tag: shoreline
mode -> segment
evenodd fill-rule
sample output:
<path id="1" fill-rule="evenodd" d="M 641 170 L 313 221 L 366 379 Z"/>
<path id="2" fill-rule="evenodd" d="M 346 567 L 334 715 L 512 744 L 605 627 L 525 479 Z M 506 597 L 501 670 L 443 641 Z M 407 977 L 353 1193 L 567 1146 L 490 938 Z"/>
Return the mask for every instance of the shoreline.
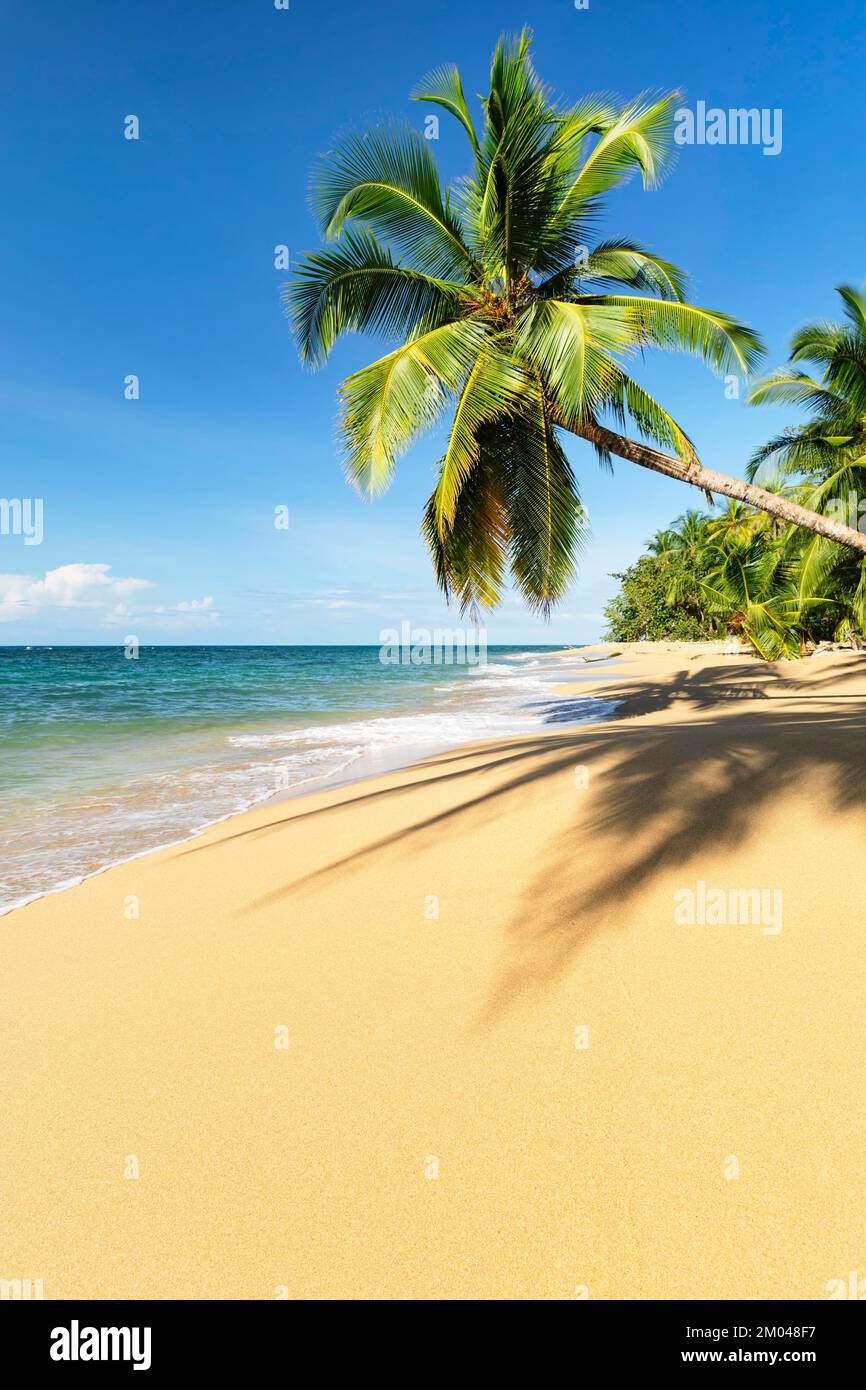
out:
<path id="1" fill-rule="evenodd" d="M 314 774 L 290 787 L 268 791 L 254 797 L 246 804 L 209 819 L 183 835 L 133 852 L 79 875 L 72 876 L 55 885 L 45 888 L 5 905 L 0 904 L 0 919 L 32 903 L 79 886 L 93 878 L 145 856 L 174 848 L 201 837 L 214 827 L 254 811 L 260 807 L 339 788 L 411 767 L 439 753 L 460 747 L 467 747 L 481 741 L 471 737 L 457 742 L 422 742 L 396 746 L 391 750 L 369 748 L 357 758 L 330 773 Z M 571 647 L 551 650 L 549 657 L 551 662 L 584 649 Z M 556 692 L 556 684 L 547 687 L 549 695 Z M 352 766 L 358 769 L 350 775 L 344 775 Z M 417 713 L 426 713 L 426 706 L 419 706 Z M 515 673 L 519 673 L 520 668 L 515 662 Z"/>
<path id="2" fill-rule="evenodd" d="M 866 827 L 866 659 L 849 653 L 772 669 L 748 656 L 640 645 L 612 666 L 560 688 L 564 701 L 594 691 L 623 701 L 616 717 L 456 748 L 389 774 L 265 805 L 24 908 L 0 932 L 7 1072 L 0 1166 L 17 1203 L 0 1218 L 1 1277 L 43 1279 L 46 1298 L 818 1298 L 863 1261 L 859 1194 L 866 1175 L 866 1131 L 858 1050 L 866 976 L 861 892 L 851 873 Z M 704 907 L 714 890 L 784 894 L 778 916 L 714 921 Z M 697 895 L 692 921 L 675 921 L 676 894 Z"/>

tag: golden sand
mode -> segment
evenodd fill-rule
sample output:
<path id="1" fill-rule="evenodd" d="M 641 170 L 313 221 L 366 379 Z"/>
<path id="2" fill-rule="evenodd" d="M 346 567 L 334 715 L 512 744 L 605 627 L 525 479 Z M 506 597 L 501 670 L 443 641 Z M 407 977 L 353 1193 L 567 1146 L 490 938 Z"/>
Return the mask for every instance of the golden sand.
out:
<path id="1" fill-rule="evenodd" d="M 3 1028 L 0 1277 L 42 1279 L 46 1297 L 390 1298 L 816 1298 L 866 1264 L 863 1210 L 866 1187 L 866 881 L 861 867 L 866 819 L 866 659 L 844 653 L 776 667 L 698 647 L 639 647 L 562 695 L 596 692 L 623 700 L 619 718 L 452 752 L 391 776 L 253 810 L 180 847 L 149 855 L 8 915 L 0 924 Z M 676 925 L 673 895 L 700 883 L 722 889 L 782 889 L 783 929 L 768 935 L 760 922 Z"/>

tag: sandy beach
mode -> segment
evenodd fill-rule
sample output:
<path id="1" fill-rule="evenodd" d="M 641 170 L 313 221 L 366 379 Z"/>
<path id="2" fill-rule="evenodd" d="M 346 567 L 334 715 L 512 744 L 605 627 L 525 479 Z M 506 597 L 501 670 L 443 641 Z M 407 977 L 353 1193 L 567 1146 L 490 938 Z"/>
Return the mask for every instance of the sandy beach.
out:
<path id="1" fill-rule="evenodd" d="M 0 1277 L 43 1280 L 45 1298 L 822 1298 L 833 1281 L 865 1274 L 866 1114 L 863 1073 L 866 930 L 860 866 L 866 825 L 866 656 L 842 652 L 774 666 L 705 646 L 640 645 L 561 693 L 562 702 L 595 693 L 621 701 L 616 718 L 442 753 L 411 769 L 237 815 L 189 843 L 148 855 L 7 915 L 0 926 L 3 1038 Z M 675 903 L 740 889 L 773 911 L 750 921 L 675 920 Z"/>

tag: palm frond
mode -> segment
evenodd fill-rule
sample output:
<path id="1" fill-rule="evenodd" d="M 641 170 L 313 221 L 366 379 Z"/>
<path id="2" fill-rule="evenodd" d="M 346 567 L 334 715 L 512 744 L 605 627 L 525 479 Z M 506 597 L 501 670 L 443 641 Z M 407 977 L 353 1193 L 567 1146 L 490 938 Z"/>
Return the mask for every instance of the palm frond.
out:
<path id="1" fill-rule="evenodd" d="M 341 433 L 347 476 L 358 490 L 370 496 L 380 493 L 390 482 L 396 458 L 407 449 L 416 436 L 435 422 L 451 396 L 456 394 L 490 334 L 488 328 L 478 318 L 466 318 L 444 325 L 416 337 L 393 352 L 346 378 L 341 388 Z"/>
<path id="2" fill-rule="evenodd" d="M 798 430 L 787 430 L 773 437 L 754 450 L 746 466 L 746 476 L 749 481 L 760 481 L 765 485 L 772 476 L 816 475 L 835 466 L 838 445 L 808 426 Z"/>
<path id="3" fill-rule="evenodd" d="M 698 460 L 694 445 L 687 434 L 653 397 L 635 381 L 619 368 L 615 366 L 605 387 L 602 410 L 610 412 L 619 425 L 623 426 L 627 418 L 631 419 L 644 437 L 671 450 L 685 462 L 690 463 Z"/>
<path id="4" fill-rule="evenodd" d="M 845 306 L 845 313 L 852 325 L 856 334 L 861 337 L 866 335 L 866 296 L 862 291 L 847 285 L 841 285 L 836 288 Z"/>
<path id="5" fill-rule="evenodd" d="M 554 218 L 554 227 L 561 227 L 580 214 L 585 205 L 624 181 L 636 171 L 640 172 L 645 187 L 656 187 L 669 166 L 673 151 L 673 111 L 680 94 L 675 92 L 658 97 L 644 95 L 629 103 L 616 114 L 600 135 L 562 196 Z"/>
<path id="6" fill-rule="evenodd" d="M 389 250 L 362 228 L 347 231 L 340 244 L 309 255 L 298 266 L 295 279 L 284 287 L 283 300 L 303 362 L 315 365 L 325 362 L 337 338 L 350 332 L 372 332 L 407 337 L 455 318 L 467 304 L 466 292 L 459 284 L 434 278 L 395 264 Z"/>
<path id="7" fill-rule="evenodd" d="M 510 536 L 509 554 L 513 580 L 528 606 L 545 617 L 563 596 L 574 576 L 576 555 L 587 535 L 587 517 L 581 504 L 572 470 L 546 409 L 541 382 L 537 381 L 525 414 L 502 426 L 508 437 L 505 495 Z"/>
<path id="8" fill-rule="evenodd" d="M 616 365 L 611 354 L 626 354 L 635 344 L 634 322 L 619 310 L 610 310 L 605 302 L 594 303 L 542 300 L 529 307 L 518 320 L 514 340 L 514 349 L 519 358 L 537 370 L 560 422 L 568 428 L 578 425 L 602 410 L 609 391 L 615 390 Z"/>
<path id="9" fill-rule="evenodd" d="M 459 71 L 455 65 L 445 65 L 435 69 L 419 82 L 410 94 L 410 99 L 417 101 L 425 101 L 445 109 L 458 120 L 468 135 L 475 156 L 480 154 L 477 136 L 465 98 Z"/>
<path id="10" fill-rule="evenodd" d="M 689 304 L 636 296 L 609 295 L 601 297 L 587 296 L 584 303 L 623 309 L 631 313 L 636 333 L 645 344 L 694 353 L 719 372 L 734 371 L 752 372 L 764 350 L 759 335 L 726 314 Z"/>
<path id="11" fill-rule="evenodd" d="M 422 533 L 429 548 L 438 585 L 448 600 L 457 597 L 462 613 L 476 606 L 491 609 L 500 602 L 504 588 L 507 563 L 508 527 L 503 488 L 502 469 L 492 446 L 493 431 L 482 431 L 480 455 L 458 496 L 451 525 L 443 535 L 437 517 L 438 506 L 436 490 L 427 503 L 422 522 Z"/>
<path id="12" fill-rule="evenodd" d="M 483 428 L 504 416 L 514 416 L 520 409 L 527 390 L 527 376 L 510 357 L 492 348 L 479 353 L 466 378 L 457 406 L 445 455 L 441 463 L 439 479 L 434 495 L 436 523 L 441 535 L 452 525 L 458 498 L 467 478 L 478 461 Z"/>
<path id="13" fill-rule="evenodd" d="M 748 404 L 793 404 L 815 411 L 842 404 L 842 398 L 805 373 L 786 369 L 777 369 L 766 376 L 751 388 L 746 398 Z"/>
<path id="14" fill-rule="evenodd" d="M 797 574 L 797 590 L 801 606 L 808 600 L 816 597 L 823 591 L 830 573 L 840 557 L 840 547 L 832 542 L 818 535 L 809 536 L 800 556 Z"/>
<path id="15" fill-rule="evenodd" d="M 604 287 L 626 285 L 655 294 L 664 299 L 684 301 L 688 285 L 688 276 L 672 263 L 654 255 L 636 243 L 622 239 L 603 242 L 596 246 L 578 269 L 582 290 L 595 294 Z"/>
<path id="16" fill-rule="evenodd" d="M 407 128 L 379 127 L 362 134 L 348 133 L 320 163 L 312 179 L 311 202 L 325 237 L 337 239 L 350 218 L 364 223 L 376 235 L 395 247 L 407 265 L 436 277 L 466 279 L 472 272 L 472 257 L 464 241 L 461 228 L 440 185 L 436 163 L 423 136 Z"/>

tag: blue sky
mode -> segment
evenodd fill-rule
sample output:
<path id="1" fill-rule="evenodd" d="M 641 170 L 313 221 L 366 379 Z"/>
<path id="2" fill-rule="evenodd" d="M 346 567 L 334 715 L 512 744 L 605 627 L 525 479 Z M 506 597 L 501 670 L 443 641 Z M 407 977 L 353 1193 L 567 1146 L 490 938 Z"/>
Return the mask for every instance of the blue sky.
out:
<path id="1" fill-rule="evenodd" d="M 438 598 L 417 526 L 437 453 L 434 439 L 423 441 L 402 461 L 394 488 L 373 504 L 360 501 L 343 480 L 334 436 L 335 391 L 342 375 L 385 349 L 362 339 L 341 344 L 324 372 L 301 371 L 282 316 L 273 247 L 285 243 L 294 257 L 317 243 L 305 196 L 310 165 L 338 131 L 396 115 L 423 129 L 426 108 L 406 99 L 416 80 L 433 66 L 456 60 L 468 94 L 483 91 L 490 51 L 499 33 L 532 26 L 540 75 L 569 99 L 588 92 L 683 88 L 686 106 L 781 108 L 784 144 L 775 158 L 755 146 L 685 146 L 662 189 L 646 194 L 635 184 L 614 196 L 601 234 L 634 236 L 691 272 L 695 300 L 746 319 L 763 333 L 774 365 L 799 321 L 835 313 L 833 285 L 864 278 L 862 149 L 866 95 L 862 79 L 866 15 L 861 4 L 692 0 L 688 6 L 597 0 L 578 12 L 572 0 L 292 1 L 285 12 L 268 0 L 215 0 L 210 3 L 0 3 L 0 129 L 5 195 L 0 230 L 4 330 L 0 350 L 2 496 L 44 499 L 44 540 L 37 547 L 12 534 L 0 536 L 0 642 L 113 642 L 133 632 L 146 642 L 377 642 L 380 629 L 402 620 L 429 627 L 455 621 Z M 615 587 L 607 574 L 632 562 L 646 537 L 700 498 L 681 486 L 620 462 L 613 478 L 600 472 L 589 449 L 569 447 L 591 518 L 592 538 L 572 593 L 549 627 L 510 601 L 487 622 L 491 642 L 588 641 L 600 634 L 602 603 Z M 788 418 L 726 399 L 724 385 L 697 362 L 662 355 L 647 361 L 641 377 L 690 431 L 706 464 L 741 474 L 751 448 Z M 448 177 L 466 170 L 463 136 L 444 116 L 436 152 Z M 140 377 L 140 399 L 124 400 L 124 378 Z M 122 136 L 129 113 L 140 119 L 139 141 Z M 277 506 L 289 508 L 289 530 L 273 527 Z"/>

